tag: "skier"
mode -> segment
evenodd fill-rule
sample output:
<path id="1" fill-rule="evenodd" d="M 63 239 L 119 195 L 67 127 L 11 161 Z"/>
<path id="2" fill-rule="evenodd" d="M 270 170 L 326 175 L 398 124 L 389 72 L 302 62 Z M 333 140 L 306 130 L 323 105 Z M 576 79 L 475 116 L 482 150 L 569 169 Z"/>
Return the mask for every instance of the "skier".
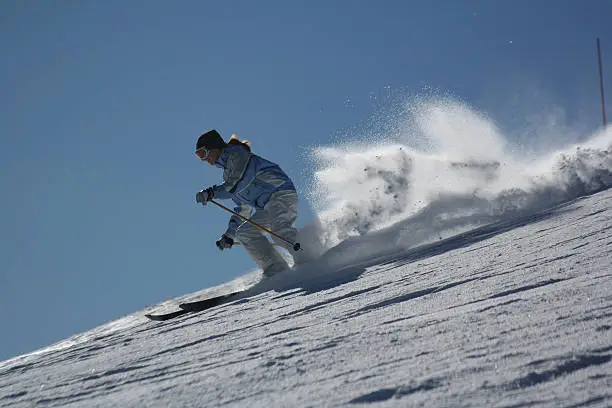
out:
<path id="1" fill-rule="evenodd" d="M 197 140 L 195 154 L 199 159 L 223 170 L 223 183 L 199 191 L 196 195 L 196 202 L 204 205 L 212 199 L 232 199 L 237 205 L 234 211 L 291 242 L 296 242 L 297 232 L 295 225 L 298 201 L 297 195 L 293 182 L 278 165 L 252 153 L 249 141 L 241 141 L 234 134 L 226 143 L 216 130 L 210 130 L 201 135 Z M 236 238 L 262 270 L 265 276 L 271 276 L 288 269 L 288 265 L 261 231 L 248 222 L 244 222 L 235 215 L 231 215 L 227 229 L 215 244 L 220 250 L 231 249 Z M 295 264 L 303 263 L 302 251 L 294 252 L 291 244 L 273 237 L 280 246 L 287 248 L 293 256 Z"/>

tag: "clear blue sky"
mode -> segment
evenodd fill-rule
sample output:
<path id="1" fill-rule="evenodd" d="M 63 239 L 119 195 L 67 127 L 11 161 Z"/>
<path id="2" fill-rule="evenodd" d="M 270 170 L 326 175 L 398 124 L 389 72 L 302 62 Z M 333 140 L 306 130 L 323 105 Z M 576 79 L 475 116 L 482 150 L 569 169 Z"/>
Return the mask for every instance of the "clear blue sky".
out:
<path id="1" fill-rule="evenodd" d="M 309 146 L 331 143 L 336 133 L 367 120 L 389 91 L 418 92 L 428 85 L 451 93 L 490 113 L 503 126 L 511 127 L 535 105 L 552 101 L 566 109 L 568 120 L 597 124 L 599 117 L 595 37 L 602 38 L 608 95 L 612 99 L 612 1 L 515 0 L 381 1 L 52 1 L 6 0 L 0 2 L 0 189 L 1 200 L 0 265 L 0 360 L 28 352 L 160 301 L 229 280 L 255 266 L 240 248 L 219 254 L 213 243 L 225 229 L 227 216 L 216 208 L 203 208 L 194 203 L 195 191 L 219 181 L 219 172 L 193 157 L 194 142 L 203 129 L 217 128 L 227 137 L 233 132 L 252 141 L 255 152 L 279 163 L 304 190 L 311 168 L 303 156 Z M 302 201 L 299 226 L 312 219 L 312 211 Z"/>

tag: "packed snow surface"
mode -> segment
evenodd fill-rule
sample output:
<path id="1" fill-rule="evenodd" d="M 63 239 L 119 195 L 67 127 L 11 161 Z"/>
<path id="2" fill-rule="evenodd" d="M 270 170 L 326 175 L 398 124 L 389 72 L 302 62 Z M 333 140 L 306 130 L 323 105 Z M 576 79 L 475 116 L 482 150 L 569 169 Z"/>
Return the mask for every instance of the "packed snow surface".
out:
<path id="1" fill-rule="evenodd" d="M 604 407 L 612 405 L 612 176 L 612 132 L 599 132 L 575 145 L 520 156 L 490 120 L 459 103 L 440 99 L 408 106 L 396 139 L 315 149 L 312 189 L 319 220 L 301 230 L 301 239 L 318 259 L 293 271 L 261 282 L 255 271 L 225 285 L 167 301 L 30 354 L 0 362 L 0 406 L 149 407 L 256 406 L 307 407 L 369 405 L 385 406 L 574 407 Z M 242 298 L 210 310 L 161 323 L 149 321 L 143 314 L 175 310 L 180 302 L 250 287 Z"/>

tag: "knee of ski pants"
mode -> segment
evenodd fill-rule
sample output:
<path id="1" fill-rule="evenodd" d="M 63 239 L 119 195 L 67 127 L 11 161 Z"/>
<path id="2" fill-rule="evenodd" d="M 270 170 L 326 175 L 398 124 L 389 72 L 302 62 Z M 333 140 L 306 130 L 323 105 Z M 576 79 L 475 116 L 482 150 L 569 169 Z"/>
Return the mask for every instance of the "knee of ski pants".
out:
<path id="1" fill-rule="evenodd" d="M 297 215 L 297 193 L 293 190 L 274 193 L 266 204 L 263 209 L 257 210 L 250 219 L 252 221 L 265 228 L 269 229 L 276 234 L 292 242 L 295 240 L 297 233 L 295 226 Z M 262 236 L 263 232 L 246 221 L 237 229 L 236 236 L 240 242 Z"/>
<path id="2" fill-rule="evenodd" d="M 298 203 L 298 198 L 295 190 L 287 190 L 274 193 L 264 207 L 264 209 L 268 214 L 271 230 L 276 234 L 291 242 L 295 242 L 297 236 L 297 232 L 295 225 L 297 217 Z M 275 239 L 275 241 L 285 247 L 292 247 L 281 240 Z"/>
<path id="3" fill-rule="evenodd" d="M 272 265 L 284 265 L 284 260 L 280 255 L 272 246 L 270 242 L 259 229 L 248 223 L 244 223 L 238 230 L 236 235 L 238 239 L 242 244 L 244 248 L 258 265 L 261 269 L 265 270 Z M 267 211 L 262 209 L 257 211 L 251 219 L 255 222 L 264 227 L 269 228 L 269 219 Z"/>
<path id="4" fill-rule="evenodd" d="M 278 192 L 272 195 L 270 199 L 263 209 L 256 211 L 251 220 L 264 227 L 269 229 L 276 234 L 291 242 L 295 242 L 297 237 L 297 231 L 295 227 L 295 223 L 297 216 L 297 193 L 293 190 L 287 190 Z M 244 245 L 247 250 L 260 266 L 281 262 L 282 258 L 265 237 L 264 233 L 249 223 L 244 223 L 238 228 L 236 236 L 239 241 Z M 301 263 L 297 253 L 296 254 L 291 245 L 282 240 L 272 237 L 273 240 L 290 252 L 293 257 L 296 264 Z"/>
<path id="5" fill-rule="evenodd" d="M 292 243 L 298 242 L 298 232 L 295 226 L 298 209 L 298 198 L 295 190 L 277 192 L 275 197 L 274 194 L 265 207 L 270 217 L 272 226 L 272 231 Z M 307 262 L 312 258 L 303 250 L 297 252 L 293 249 L 293 245 L 281 240 L 274 238 L 275 241 L 289 252 L 294 261 L 294 265 L 298 265 Z"/>

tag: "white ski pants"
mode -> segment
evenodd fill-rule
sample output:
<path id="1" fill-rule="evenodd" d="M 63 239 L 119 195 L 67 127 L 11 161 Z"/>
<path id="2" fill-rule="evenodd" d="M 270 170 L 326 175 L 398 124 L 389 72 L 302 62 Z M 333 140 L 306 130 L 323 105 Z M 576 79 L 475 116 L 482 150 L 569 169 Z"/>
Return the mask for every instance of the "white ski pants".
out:
<path id="1" fill-rule="evenodd" d="M 258 209 L 250 219 L 254 222 L 291 242 L 296 242 L 297 234 L 295 223 L 297 216 L 298 202 L 297 193 L 293 190 L 279 191 L 273 194 L 263 209 Z M 236 235 L 237 240 L 241 243 L 252 258 L 265 273 L 271 271 L 272 274 L 289 268 L 286 262 L 274 248 L 263 232 L 246 221 L 238 229 Z M 291 253 L 296 264 L 300 264 L 299 252 L 295 252 L 290 244 L 276 238 L 272 237 L 276 243 L 285 248 Z"/>

